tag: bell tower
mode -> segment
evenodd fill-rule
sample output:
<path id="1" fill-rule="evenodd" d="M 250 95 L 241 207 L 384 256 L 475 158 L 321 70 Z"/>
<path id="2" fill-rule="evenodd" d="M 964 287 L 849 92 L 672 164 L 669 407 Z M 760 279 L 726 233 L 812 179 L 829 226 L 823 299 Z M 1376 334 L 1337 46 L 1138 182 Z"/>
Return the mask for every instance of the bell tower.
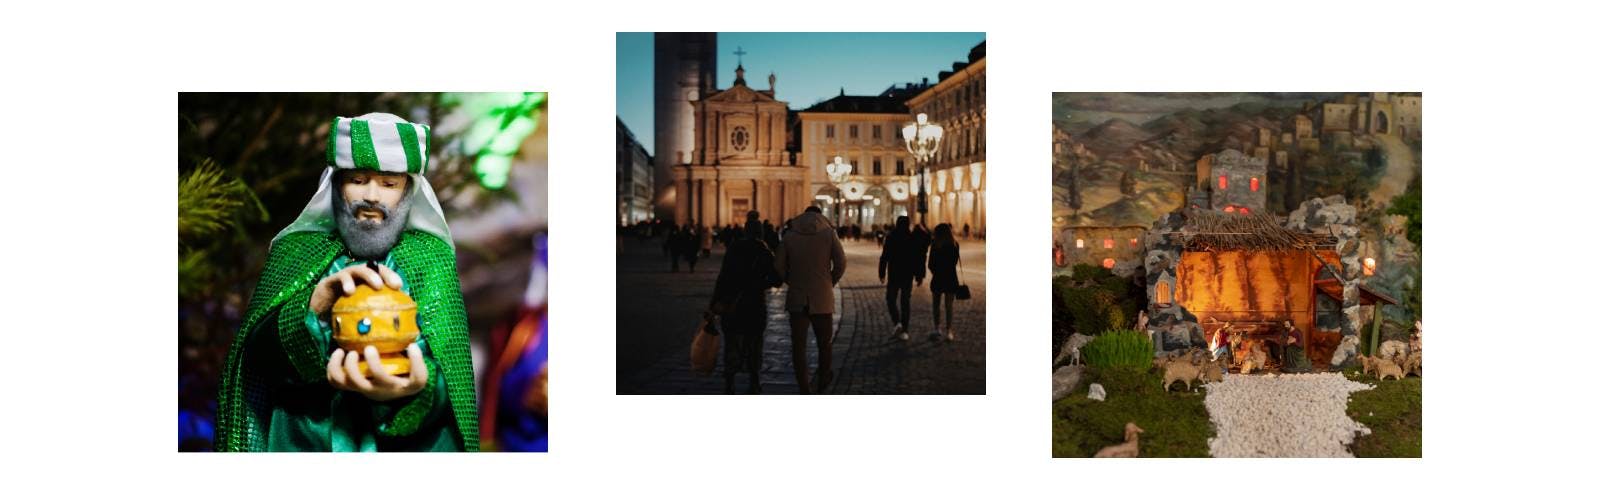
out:
<path id="1" fill-rule="evenodd" d="M 656 33 L 654 40 L 654 96 L 655 106 L 654 123 L 655 145 L 653 152 L 655 216 L 659 218 L 674 217 L 677 191 L 673 185 L 673 166 L 688 164 L 694 151 L 695 131 L 694 103 L 715 91 L 716 85 L 716 33 Z"/>

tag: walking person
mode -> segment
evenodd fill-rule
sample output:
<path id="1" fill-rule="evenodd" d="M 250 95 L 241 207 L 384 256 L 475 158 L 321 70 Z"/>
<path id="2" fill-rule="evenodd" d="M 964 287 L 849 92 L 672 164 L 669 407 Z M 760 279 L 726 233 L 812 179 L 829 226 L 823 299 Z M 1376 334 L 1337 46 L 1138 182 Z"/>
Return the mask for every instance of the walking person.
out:
<path id="1" fill-rule="evenodd" d="M 697 237 L 698 243 L 699 253 L 706 258 L 710 258 L 711 254 L 711 249 L 713 245 L 714 241 L 711 228 L 705 224 L 701 224 L 699 228 Z"/>
<path id="2" fill-rule="evenodd" d="M 880 254 L 878 273 L 879 281 L 885 284 L 885 298 L 891 320 L 894 324 L 893 336 L 903 341 L 909 339 L 910 300 L 913 280 L 920 287 L 925 275 L 919 251 L 921 245 L 910 229 L 910 219 L 906 215 L 897 218 L 895 227 L 886 239 Z"/>
<path id="3" fill-rule="evenodd" d="M 689 272 L 694 272 L 698 257 L 700 240 L 696 229 L 692 223 L 684 226 L 678 238 L 675 248 L 675 255 L 684 259 L 687 263 L 689 268 Z"/>
<path id="4" fill-rule="evenodd" d="M 952 227 L 948 222 L 937 225 L 932 236 L 931 249 L 928 256 L 928 269 L 931 274 L 930 289 L 932 293 L 933 318 L 935 331 L 931 334 L 930 339 L 936 341 L 940 338 L 939 328 L 941 301 L 944 308 L 944 322 L 943 338 L 951 343 L 956 340 L 953 328 L 953 307 L 960 281 L 957 271 L 960 260 L 959 244 L 954 240 Z"/>
<path id="5" fill-rule="evenodd" d="M 681 233 L 678 228 L 673 227 L 668 229 L 663 235 L 662 250 L 670 260 L 671 264 L 671 272 L 676 273 L 680 269 L 679 265 L 681 237 Z"/>
<path id="6" fill-rule="evenodd" d="M 832 355 L 834 293 L 833 288 L 844 275 L 846 267 L 844 251 L 835 229 L 822 215 L 819 207 L 811 206 L 802 214 L 792 219 L 776 255 L 775 266 L 779 275 L 788 285 L 786 305 L 790 317 L 793 363 L 796 381 L 801 393 L 823 392 L 833 380 Z M 817 342 L 819 357 L 815 390 L 811 386 L 806 351 L 806 328 L 810 328 Z"/>
<path id="7" fill-rule="evenodd" d="M 724 365 L 725 393 L 734 394 L 736 374 L 742 370 L 750 375 L 749 392 L 755 394 L 761 393 L 760 375 L 767 318 L 766 294 L 768 290 L 781 284 L 775 266 L 775 256 L 764 240 L 764 231 L 757 211 L 748 211 L 744 228 L 735 233 L 739 236 L 729 243 L 715 285 L 709 311 L 721 318 L 724 337 Z"/>

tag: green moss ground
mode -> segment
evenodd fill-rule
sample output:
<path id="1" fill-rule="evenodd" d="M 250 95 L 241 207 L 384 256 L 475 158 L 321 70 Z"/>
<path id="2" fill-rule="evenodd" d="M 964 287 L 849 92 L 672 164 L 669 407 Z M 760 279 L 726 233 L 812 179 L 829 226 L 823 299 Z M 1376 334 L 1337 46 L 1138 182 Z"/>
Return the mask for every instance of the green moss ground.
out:
<path id="1" fill-rule="evenodd" d="M 1053 408 L 1053 457 L 1090 457 L 1103 447 L 1123 442 L 1124 425 L 1130 420 L 1146 431 L 1140 435 L 1140 457 L 1208 457 L 1207 440 L 1215 435 L 1204 406 L 1204 389 L 1194 393 L 1186 390 L 1162 391 L 1160 375 L 1153 372 L 1119 368 L 1100 370 L 1090 368 L 1081 387 L 1074 393 L 1055 402 Z M 1087 399 L 1088 383 L 1100 383 L 1106 388 L 1107 398 L 1103 403 Z"/>
<path id="2" fill-rule="evenodd" d="M 1422 379 L 1417 377 L 1411 377 L 1400 380 L 1377 381 L 1355 369 L 1347 369 L 1345 373 L 1346 377 L 1359 382 L 1375 385 L 1375 389 L 1356 392 L 1351 395 L 1347 410 L 1352 419 L 1372 429 L 1372 434 L 1358 437 L 1352 445 L 1352 453 L 1358 457 L 1401 457 L 1422 458 Z"/>

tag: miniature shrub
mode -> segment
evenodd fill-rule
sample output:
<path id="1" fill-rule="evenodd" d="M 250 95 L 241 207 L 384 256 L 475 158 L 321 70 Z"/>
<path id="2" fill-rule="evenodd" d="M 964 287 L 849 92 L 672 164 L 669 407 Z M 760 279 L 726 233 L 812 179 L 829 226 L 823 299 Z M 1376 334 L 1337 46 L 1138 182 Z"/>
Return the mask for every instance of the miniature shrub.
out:
<path id="1" fill-rule="evenodd" d="M 1151 367 L 1154 353 L 1153 345 L 1146 334 L 1129 330 L 1112 330 L 1101 334 L 1084 346 L 1080 353 L 1086 365 L 1097 369 L 1117 368 L 1129 368 L 1139 370 L 1145 370 Z"/>
<path id="2" fill-rule="evenodd" d="M 1144 290 L 1127 279 L 1115 276 L 1102 267 L 1080 264 L 1073 266 L 1073 276 L 1057 276 L 1053 282 L 1053 293 L 1056 302 L 1053 320 L 1058 323 L 1067 325 L 1066 329 L 1056 331 L 1069 335 L 1074 332 L 1089 335 L 1097 335 L 1111 330 L 1128 329 L 1144 304 Z"/>

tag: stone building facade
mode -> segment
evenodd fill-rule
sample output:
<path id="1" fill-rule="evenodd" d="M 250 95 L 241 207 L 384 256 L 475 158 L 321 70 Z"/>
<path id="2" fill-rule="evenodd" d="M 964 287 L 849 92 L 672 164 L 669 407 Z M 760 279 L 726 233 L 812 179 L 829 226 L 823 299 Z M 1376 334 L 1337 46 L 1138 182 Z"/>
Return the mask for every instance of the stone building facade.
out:
<path id="1" fill-rule="evenodd" d="M 912 190 L 915 163 L 900 134 L 902 127 L 915 121 L 905 106 L 905 90 L 892 88 L 877 96 L 852 96 L 843 94 L 812 106 L 798 113 L 796 134 L 800 142 L 798 160 L 807 171 L 808 195 L 830 217 L 842 225 L 859 225 L 866 227 L 893 222 L 895 217 L 911 214 L 915 207 Z M 835 186 L 826 170 L 836 155 L 853 166 L 851 174 L 842 184 Z M 908 84 L 906 89 L 916 89 L 916 84 Z"/>
<path id="2" fill-rule="evenodd" d="M 1204 156 L 1197 161 L 1196 185 L 1190 190 L 1189 205 L 1195 208 L 1202 208 L 1230 213 L 1247 214 L 1266 214 L 1267 161 L 1259 156 L 1250 156 L 1232 148 L 1221 152 Z"/>
<path id="3" fill-rule="evenodd" d="M 729 89 L 713 92 L 693 104 L 693 150 L 688 163 L 673 167 L 673 188 L 675 192 L 674 220 L 678 224 L 728 225 L 743 222 L 746 211 L 755 210 L 775 224 L 800 213 L 811 204 L 807 182 L 806 168 L 797 166 L 788 150 L 788 104 L 775 98 L 775 76 L 768 76 L 769 90 L 758 90 L 747 86 L 742 65 L 735 70 L 736 79 Z"/>
<path id="4" fill-rule="evenodd" d="M 907 101 L 909 114 L 927 113 L 929 122 L 942 125 L 944 134 L 939 151 L 927 169 L 928 210 L 925 218 L 919 218 L 930 227 L 940 223 L 950 223 L 958 235 L 966 226 L 975 234 L 982 235 L 986 229 L 986 79 L 985 43 L 981 43 L 970 51 L 966 61 L 953 64 L 951 70 L 940 72 L 938 83 Z"/>
<path id="5" fill-rule="evenodd" d="M 1068 270 L 1074 265 L 1083 264 L 1105 267 L 1121 274 L 1127 272 L 1142 263 L 1144 249 L 1142 244 L 1144 235 L 1149 227 L 1132 225 L 1126 226 L 1108 226 L 1081 225 L 1066 227 L 1059 232 L 1058 241 L 1060 252 L 1055 262 L 1057 268 Z"/>
<path id="6" fill-rule="evenodd" d="M 1332 101 L 1319 104 L 1311 113 L 1319 131 L 1323 133 L 1346 132 L 1365 134 L 1395 135 L 1410 140 L 1421 139 L 1421 93 L 1397 93 L 1375 92 L 1366 94 L 1348 94 L 1336 102 Z"/>
<path id="7" fill-rule="evenodd" d="M 654 218 L 654 168 L 648 153 L 627 126 L 618 118 L 616 124 L 616 203 L 617 225 L 631 225 Z"/>

